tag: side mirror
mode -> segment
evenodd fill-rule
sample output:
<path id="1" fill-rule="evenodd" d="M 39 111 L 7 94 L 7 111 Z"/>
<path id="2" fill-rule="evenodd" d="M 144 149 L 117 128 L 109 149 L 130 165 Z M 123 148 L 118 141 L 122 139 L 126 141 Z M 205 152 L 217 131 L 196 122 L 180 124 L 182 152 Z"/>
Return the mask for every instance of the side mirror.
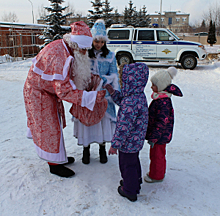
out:
<path id="1" fill-rule="evenodd" d="M 169 39 L 169 41 L 174 41 L 175 40 L 174 37 L 170 36 Z"/>

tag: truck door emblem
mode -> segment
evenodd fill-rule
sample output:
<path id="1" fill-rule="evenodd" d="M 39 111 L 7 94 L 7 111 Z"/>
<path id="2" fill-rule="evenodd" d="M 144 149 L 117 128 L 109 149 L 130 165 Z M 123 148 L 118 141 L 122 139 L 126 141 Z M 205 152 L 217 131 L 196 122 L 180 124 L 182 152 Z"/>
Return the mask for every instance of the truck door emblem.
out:
<path id="1" fill-rule="evenodd" d="M 169 54 L 171 51 L 167 49 L 166 49 L 161 52 L 164 52 L 165 54 Z"/>

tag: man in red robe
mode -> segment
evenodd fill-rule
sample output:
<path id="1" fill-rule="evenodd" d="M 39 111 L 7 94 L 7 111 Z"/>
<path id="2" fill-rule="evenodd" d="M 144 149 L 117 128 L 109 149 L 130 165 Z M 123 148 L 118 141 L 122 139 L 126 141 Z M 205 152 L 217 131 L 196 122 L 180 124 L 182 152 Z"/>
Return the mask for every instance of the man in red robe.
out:
<path id="1" fill-rule="evenodd" d="M 87 50 L 92 44 L 92 36 L 89 27 L 82 21 L 71 24 L 71 33 L 63 35 L 63 39 L 53 41 L 43 48 L 39 53 L 32 61 L 33 63 L 29 71 L 23 90 L 26 111 L 27 115 L 28 137 L 33 139 L 38 156 L 42 159 L 48 162 L 50 168 L 50 172 L 62 177 L 71 177 L 76 173 L 63 165 L 73 163 L 75 159 L 72 157 L 67 157 L 64 142 L 62 130 L 65 126 L 64 108 L 62 102 L 62 100 L 72 103 L 71 114 L 83 122 L 87 122 L 89 125 L 94 124 L 102 118 L 107 108 L 107 101 L 104 99 L 105 91 L 86 91 L 86 89 L 94 90 L 94 86 L 98 86 L 99 79 L 92 79 L 91 74 L 89 60 Z M 87 114 L 93 116 L 87 120 Z"/>

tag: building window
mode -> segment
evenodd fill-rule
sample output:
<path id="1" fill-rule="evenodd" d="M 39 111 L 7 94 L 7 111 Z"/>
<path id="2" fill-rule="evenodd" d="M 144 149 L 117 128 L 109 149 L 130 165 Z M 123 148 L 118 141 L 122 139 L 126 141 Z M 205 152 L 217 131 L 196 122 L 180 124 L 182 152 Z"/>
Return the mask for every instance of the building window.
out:
<path id="1" fill-rule="evenodd" d="M 161 21 L 164 22 L 164 18 L 161 18 Z"/>
<path id="2" fill-rule="evenodd" d="M 158 22 L 158 18 L 154 18 L 154 22 Z"/>
<path id="3" fill-rule="evenodd" d="M 172 17 L 169 17 L 168 20 L 168 25 L 171 25 L 172 23 Z"/>
<path id="4" fill-rule="evenodd" d="M 185 22 L 186 20 L 185 16 L 184 18 L 183 16 L 182 21 Z"/>
<path id="5" fill-rule="evenodd" d="M 180 18 L 176 18 L 176 21 L 179 22 L 180 20 Z"/>

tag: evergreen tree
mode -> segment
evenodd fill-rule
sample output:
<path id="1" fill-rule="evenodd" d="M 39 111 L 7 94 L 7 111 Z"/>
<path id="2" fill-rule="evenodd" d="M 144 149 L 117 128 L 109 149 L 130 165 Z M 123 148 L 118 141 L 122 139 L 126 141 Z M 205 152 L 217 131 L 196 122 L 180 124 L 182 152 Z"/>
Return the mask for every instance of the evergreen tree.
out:
<path id="1" fill-rule="evenodd" d="M 135 27 L 148 27 L 150 24 L 151 23 L 149 14 L 147 14 L 146 8 L 144 4 L 143 8 L 138 12 L 136 11 L 136 7 L 133 7 L 133 4 L 131 0 L 129 3 L 129 8 L 125 7 L 124 14 L 124 22 L 127 26 L 130 25 L 131 25 Z"/>
<path id="2" fill-rule="evenodd" d="M 128 14 L 128 10 L 126 6 L 125 9 L 123 13 L 124 15 L 124 24 L 128 25 L 127 24 L 129 21 L 130 23 L 129 15 Z"/>
<path id="3" fill-rule="evenodd" d="M 215 25 L 215 21 L 213 25 L 212 21 L 211 19 L 210 23 L 208 35 L 207 41 L 210 45 L 211 46 L 216 43 L 216 39 L 215 30 L 216 32 Z"/>
<path id="4" fill-rule="evenodd" d="M 114 22 L 113 20 L 114 14 L 111 13 L 113 9 L 114 8 L 110 7 L 110 2 L 108 0 L 104 0 L 106 1 L 103 3 L 103 7 L 104 6 L 102 10 L 103 10 L 103 20 L 104 18 L 106 28 L 110 27 Z"/>
<path id="5" fill-rule="evenodd" d="M 138 27 L 139 25 L 139 14 L 136 9 L 136 7 L 134 7 L 133 10 L 133 15 L 131 20 L 132 24 L 131 25 L 135 27 Z"/>
<path id="6" fill-rule="evenodd" d="M 116 8 L 114 14 L 113 18 L 113 22 L 114 24 L 118 24 L 121 22 L 119 20 L 120 14 L 119 14 L 117 9 Z"/>
<path id="7" fill-rule="evenodd" d="M 134 11 L 136 10 L 134 10 L 132 1 L 130 0 L 129 4 L 129 8 L 125 7 L 124 14 L 124 22 L 127 26 L 132 25 L 136 24 L 134 23 L 133 20 Z"/>
<path id="8" fill-rule="evenodd" d="M 149 27 L 149 26 L 151 22 L 149 14 L 148 15 L 146 9 L 145 4 L 142 9 L 141 14 L 139 22 L 139 27 Z"/>
<path id="9" fill-rule="evenodd" d="M 201 24 L 201 28 L 206 28 L 205 20 L 203 19 L 202 23 Z"/>
<path id="10" fill-rule="evenodd" d="M 48 27 L 44 29 L 43 34 L 44 35 L 40 35 L 39 38 L 44 40 L 44 44 L 39 48 L 41 49 L 51 42 L 58 39 L 61 39 L 64 34 L 70 31 L 70 28 L 64 28 L 60 26 L 63 25 L 66 23 L 66 17 L 71 15 L 73 13 L 69 13 L 65 15 L 62 14 L 62 12 L 68 7 L 62 7 L 61 4 L 65 1 L 61 0 L 48 0 L 51 2 L 50 6 L 52 7 L 45 7 L 49 14 L 44 17 L 43 18 Z"/>
<path id="11" fill-rule="evenodd" d="M 198 31 L 202 32 L 206 32 L 207 31 L 206 26 L 204 18 L 203 20 L 200 27 L 199 26 Z"/>
<path id="12" fill-rule="evenodd" d="M 103 18 L 103 13 L 102 6 L 103 2 L 102 4 L 101 0 L 95 0 L 95 2 L 93 2 L 91 1 L 93 9 L 94 7 L 94 12 L 93 10 L 89 10 L 87 11 L 91 14 L 87 17 L 89 27 L 92 27 L 97 19 Z"/>

